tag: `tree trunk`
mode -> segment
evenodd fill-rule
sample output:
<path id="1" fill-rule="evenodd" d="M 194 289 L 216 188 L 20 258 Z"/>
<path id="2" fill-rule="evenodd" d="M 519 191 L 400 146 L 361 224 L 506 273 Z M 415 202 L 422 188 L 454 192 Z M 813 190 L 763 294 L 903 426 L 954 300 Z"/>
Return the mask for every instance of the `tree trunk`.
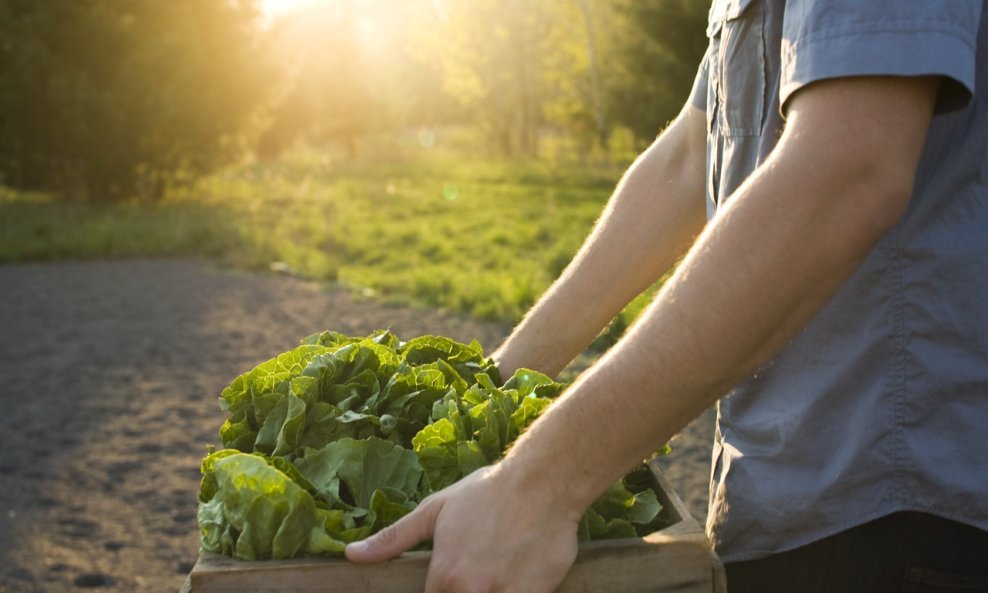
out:
<path id="1" fill-rule="evenodd" d="M 608 131 L 599 65 L 593 14 L 591 0 L 579 0 L 579 5 L 584 19 L 586 44 L 591 82 L 591 98 L 597 134 L 597 139 L 601 147 L 606 147 L 608 136 Z"/>

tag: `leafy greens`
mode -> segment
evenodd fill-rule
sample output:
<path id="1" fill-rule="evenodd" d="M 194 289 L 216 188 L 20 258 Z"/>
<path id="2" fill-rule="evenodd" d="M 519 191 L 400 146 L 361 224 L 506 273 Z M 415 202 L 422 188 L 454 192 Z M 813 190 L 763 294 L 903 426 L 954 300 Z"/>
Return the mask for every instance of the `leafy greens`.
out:
<path id="1" fill-rule="evenodd" d="M 403 343 L 389 331 L 379 331 L 361 338 L 328 331 L 304 338 L 299 346 L 245 372 L 220 393 L 220 405 L 229 415 L 219 432 L 224 449 L 210 452 L 203 461 L 198 514 L 202 549 L 246 560 L 275 559 L 317 555 L 339 555 L 347 543 L 360 540 L 397 521 L 426 496 L 499 459 L 514 440 L 551 404 L 565 386 L 536 371 L 521 369 L 501 386 L 497 369 L 476 341 L 466 345 L 442 336 L 422 336 Z M 662 527 L 661 506 L 644 478 L 648 470 L 643 465 L 607 490 L 585 514 L 579 530 L 581 539 L 636 537 Z"/>

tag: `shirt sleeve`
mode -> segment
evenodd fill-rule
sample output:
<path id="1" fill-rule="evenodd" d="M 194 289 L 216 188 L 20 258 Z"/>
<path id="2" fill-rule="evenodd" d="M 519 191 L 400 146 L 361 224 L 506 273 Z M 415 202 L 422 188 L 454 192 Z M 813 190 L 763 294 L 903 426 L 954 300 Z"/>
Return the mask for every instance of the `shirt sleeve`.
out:
<path id="1" fill-rule="evenodd" d="M 688 103 L 692 106 L 706 112 L 707 102 L 708 68 L 709 55 L 710 51 L 709 46 L 702 59 L 690 94 Z"/>
<path id="2" fill-rule="evenodd" d="M 937 104 L 937 112 L 947 112 L 965 107 L 972 98 L 975 86 L 976 54 L 978 31 L 983 0 L 791 0 L 787 3 L 783 26 L 781 65 L 780 104 L 784 112 L 787 100 L 800 88 L 815 81 L 837 77 L 879 75 L 907 76 L 938 75 L 944 78 Z"/>

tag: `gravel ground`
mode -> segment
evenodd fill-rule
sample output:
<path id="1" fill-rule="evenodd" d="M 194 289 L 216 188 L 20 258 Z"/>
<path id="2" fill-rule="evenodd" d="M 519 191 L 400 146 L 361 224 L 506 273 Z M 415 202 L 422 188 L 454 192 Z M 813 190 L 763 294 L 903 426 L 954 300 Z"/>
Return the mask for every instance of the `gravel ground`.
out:
<path id="1" fill-rule="evenodd" d="M 219 270 L 197 261 L 151 260 L 143 261 L 0 265 L 0 593 L 55 593 L 93 589 L 135 592 L 177 592 L 197 556 L 198 538 L 195 517 L 200 461 L 207 445 L 219 442 L 215 433 L 225 417 L 216 404 L 217 393 L 238 374 L 296 344 L 301 337 L 325 329 L 360 335 L 387 326 L 404 338 L 433 332 L 466 341 L 476 338 L 490 351 L 510 328 L 440 312 L 356 301 L 346 294 L 291 277 L 248 275 Z M 703 522 L 713 415 L 708 411 L 674 441 L 674 454 L 664 461 L 667 475 L 698 518 Z"/>

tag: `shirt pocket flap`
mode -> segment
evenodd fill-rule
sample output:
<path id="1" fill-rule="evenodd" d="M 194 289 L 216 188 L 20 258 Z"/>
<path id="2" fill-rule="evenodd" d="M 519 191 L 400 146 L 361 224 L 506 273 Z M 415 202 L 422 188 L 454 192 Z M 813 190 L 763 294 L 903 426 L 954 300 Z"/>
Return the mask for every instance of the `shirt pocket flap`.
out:
<path id="1" fill-rule="evenodd" d="M 739 18 L 745 10 L 754 0 L 714 0 L 709 11 L 708 25 L 706 31 L 707 37 L 715 37 L 720 31 L 724 22 Z"/>

